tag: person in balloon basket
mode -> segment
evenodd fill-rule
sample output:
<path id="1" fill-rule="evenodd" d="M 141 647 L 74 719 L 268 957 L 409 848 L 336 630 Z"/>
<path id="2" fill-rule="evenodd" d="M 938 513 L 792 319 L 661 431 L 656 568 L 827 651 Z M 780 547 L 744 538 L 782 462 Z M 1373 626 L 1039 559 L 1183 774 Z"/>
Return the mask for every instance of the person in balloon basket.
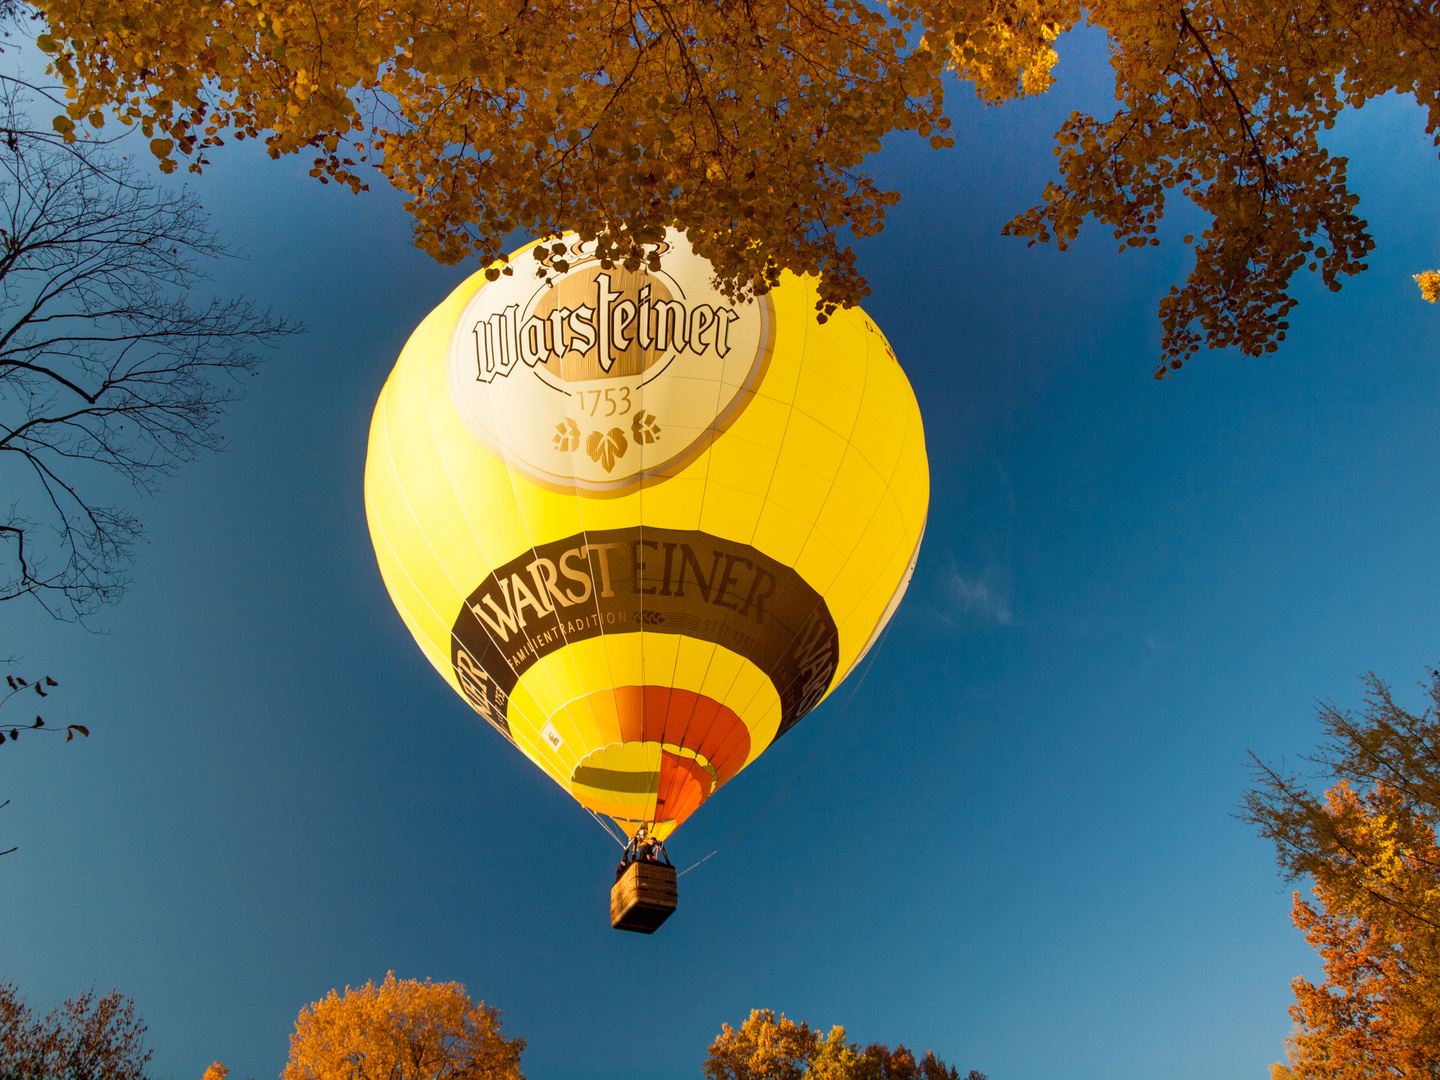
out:
<path id="1" fill-rule="evenodd" d="M 669 866 L 669 861 L 660 842 L 652 837 L 647 837 L 636 845 L 633 858 L 628 849 L 616 869 L 616 881 L 618 882 L 632 861 L 642 861 L 652 863 L 659 863 L 663 860 L 665 864 Z"/>

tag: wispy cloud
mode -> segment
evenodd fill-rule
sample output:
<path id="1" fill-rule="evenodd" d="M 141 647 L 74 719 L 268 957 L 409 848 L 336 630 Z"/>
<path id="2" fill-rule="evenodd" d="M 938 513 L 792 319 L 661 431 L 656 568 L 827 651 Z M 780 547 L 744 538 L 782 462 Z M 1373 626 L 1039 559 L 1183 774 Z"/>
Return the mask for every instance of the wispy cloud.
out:
<path id="1" fill-rule="evenodd" d="M 1013 617 L 1008 597 L 1004 596 L 984 577 L 972 580 L 952 571 L 946 584 L 946 588 L 952 611 L 983 620 L 992 620 L 1002 625 L 1011 625 Z"/>

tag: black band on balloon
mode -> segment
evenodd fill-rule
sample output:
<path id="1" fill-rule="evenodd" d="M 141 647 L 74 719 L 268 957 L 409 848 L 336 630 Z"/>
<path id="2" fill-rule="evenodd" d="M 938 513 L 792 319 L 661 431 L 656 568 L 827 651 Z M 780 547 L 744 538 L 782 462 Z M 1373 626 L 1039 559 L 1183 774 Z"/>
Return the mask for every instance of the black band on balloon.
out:
<path id="1" fill-rule="evenodd" d="M 769 676 L 781 700 L 782 716 L 777 738 L 807 714 L 828 690 L 838 663 L 838 630 L 823 598 L 794 571 L 750 546 L 696 531 L 637 527 L 584 533 L 540 545 L 496 569 L 469 595 L 452 628 L 452 663 L 465 696 L 487 720 L 508 735 L 505 703 L 522 674 L 539 659 L 577 641 L 610 633 L 678 633 L 718 644 L 748 659 Z"/>

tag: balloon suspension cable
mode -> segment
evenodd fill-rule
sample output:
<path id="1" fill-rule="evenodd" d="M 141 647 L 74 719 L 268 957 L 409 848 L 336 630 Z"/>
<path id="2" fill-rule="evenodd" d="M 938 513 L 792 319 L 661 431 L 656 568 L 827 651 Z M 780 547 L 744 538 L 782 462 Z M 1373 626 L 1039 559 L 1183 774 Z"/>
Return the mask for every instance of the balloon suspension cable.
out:
<path id="1" fill-rule="evenodd" d="M 879 653 L 890 628 L 888 624 L 866 661 L 864 670 L 847 698 L 822 736 L 805 760 L 765 806 L 728 839 L 706 856 L 677 874 L 677 878 L 685 875 L 726 848 L 750 828 L 772 807 L 808 766 L 848 710 L 869 672 L 876 656 Z"/>
<path id="2" fill-rule="evenodd" d="M 611 839 L 616 841 L 623 849 L 628 847 L 627 841 L 621 836 L 616 834 L 612 827 L 602 820 L 601 817 L 588 807 L 583 807 L 586 811 L 607 834 Z"/>

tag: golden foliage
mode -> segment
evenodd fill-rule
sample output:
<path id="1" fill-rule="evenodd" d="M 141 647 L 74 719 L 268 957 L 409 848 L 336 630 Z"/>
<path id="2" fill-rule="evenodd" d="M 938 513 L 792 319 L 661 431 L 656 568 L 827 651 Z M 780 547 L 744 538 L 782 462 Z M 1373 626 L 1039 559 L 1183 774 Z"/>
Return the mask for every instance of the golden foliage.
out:
<path id="1" fill-rule="evenodd" d="M 738 1031 L 726 1023 L 711 1046 L 703 1069 L 706 1080 L 911 1080 L 961 1080 L 956 1069 L 941 1062 L 929 1050 L 919 1061 L 902 1045 L 892 1051 L 880 1044 L 873 1044 L 862 1051 L 857 1045 L 847 1042 L 844 1027 L 834 1026 L 826 1037 L 803 1022 L 797 1025 L 782 1014 L 777 1018 L 773 1010 L 753 1010 Z M 984 1074 L 972 1070 L 965 1080 L 986 1080 Z"/>
<path id="2" fill-rule="evenodd" d="M 371 981 L 340 996 L 336 991 L 300 1011 L 282 1080 L 524 1080 L 519 1065 L 524 1039 L 507 1039 L 499 1034 L 499 1012 L 483 1003 L 473 1004 L 461 984 L 396 979 L 392 971 L 378 987 Z"/>
<path id="3" fill-rule="evenodd" d="M 1359 0 L 1195 0 L 1165 5 L 1106 0 L 891 0 L 883 10 L 860 0 L 641 0 L 625 6 L 590 0 L 500 0 L 480 5 L 414 0 L 381 6 L 326 0 L 200 0 L 177 6 L 139 0 L 39 0 L 50 28 L 39 40 L 72 96 L 58 130 L 102 124 L 107 109 L 140 126 L 166 170 L 187 156 L 196 170 L 225 138 L 263 138 L 272 155 L 315 150 L 313 176 L 361 190 L 368 163 L 406 194 L 418 246 L 444 262 L 499 259 L 507 232 L 599 237 L 602 255 L 638 269 L 667 225 L 683 228 L 732 296 L 772 286 L 782 269 L 821 275 L 821 313 L 856 303 L 869 292 L 839 234 L 873 235 L 897 198 L 860 169 L 888 133 L 914 131 L 938 147 L 953 145 L 940 79 L 948 68 L 973 83 L 981 100 L 995 105 L 1049 88 L 1057 37 L 1084 20 L 1108 33 L 1119 109 L 1107 120 L 1075 112 L 1056 135 L 1060 179 L 1004 232 L 1066 247 L 1089 216 L 1110 227 L 1121 251 L 1156 246 L 1169 196 L 1184 195 L 1210 223 L 1197 237 L 1194 269 L 1161 302 L 1163 378 L 1204 346 L 1264 355 L 1286 338 L 1293 274 L 1307 267 L 1337 291 L 1342 278 L 1362 271 L 1373 243 L 1347 184 L 1347 159 L 1330 155 L 1319 140 L 1344 108 L 1390 92 L 1412 95 L 1429 110 L 1429 132 L 1440 128 L 1440 70 L 1432 46 L 1440 21 L 1432 9 Z"/>
<path id="4" fill-rule="evenodd" d="M 989 105 L 1048 91 L 1053 81 L 1051 71 L 1059 57 L 1052 45 L 1061 34 L 1075 26 L 1082 14 L 1080 5 L 1066 0 L 992 0 L 982 4 L 938 2 L 934 0 L 924 6 L 923 18 L 932 38 L 944 41 L 949 68 L 963 79 L 973 82 L 978 96 Z"/>
<path id="5" fill-rule="evenodd" d="M 803 1022 L 797 1025 L 782 1014 L 777 1018 L 773 1010 L 753 1010 L 737 1031 L 727 1023 L 712 1044 L 702 1070 L 707 1080 L 801 1080 L 822 1038 Z"/>
<path id="6" fill-rule="evenodd" d="M 1119 107 L 1109 121 L 1074 113 L 1057 135 L 1061 183 L 1047 186 L 1044 202 L 1006 225 L 1007 233 L 1068 244 L 1087 214 L 1110 226 L 1122 250 L 1158 245 L 1157 226 L 1172 191 L 1186 196 L 1212 223 L 1198 238 L 1195 269 L 1160 303 L 1165 363 L 1157 377 L 1177 368 L 1201 347 L 1236 347 L 1249 356 L 1275 351 L 1288 329 L 1287 315 L 1297 302 L 1288 292 L 1294 272 L 1309 266 L 1335 291 L 1341 276 L 1357 273 L 1373 244 L 1346 183 L 1347 159 L 1330 155 L 1319 141 L 1343 108 L 1393 90 L 1411 93 L 1431 108 L 1431 131 L 1440 119 L 1440 70 L 1422 58 L 1432 23 L 1400 16 L 1392 8 L 1347 0 L 1293 0 L 1288 4 L 1198 2 L 1172 6 L 1102 2 L 1086 8 L 1086 17 L 1109 31 Z"/>
<path id="7" fill-rule="evenodd" d="M 201 1080 L 225 1080 L 230 1072 L 221 1062 L 217 1061 L 206 1069 Z"/>
<path id="8" fill-rule="evenodd" d="M 313 175 L 361 189 L 366 161 L 407 195 L 418 245 L 440 261 L 497 260 L 511 230 L 601 237 L 601 252 L 636 268 L 665 225 L 681 222 L 693 244 L 735 289 L 766 288 L 784 270 L 824 273 L 826 301 L 851 303 L 866 291 L 835 231 L 874 234 L 896 196 L 855 170 L 891 130 L 920 130 L 944 145 L 938 74 L 926 56 L 907 49 L 908 12 L 891 21 L 861 0 L 755 0 L 744 5 L 662 0 L 620 5 L 594 0 L 506 0 L 478 5 L 419 0 L 381 6 L 333 0 L 200 0 L 180 6 L 134 1 L 55 0 L 42 5 L 51 31 L 39 40 L 74 95 L 61 124 L 100 123 L 106 108 L 140 126 L 166 169 L 186 155 L 197 169 L 224 137 L 263 138 L 271 155 L 315 149 Z"/>
<path id="9" fill-rule="evenodd" d="M 1326 703 L 1319 712 L 1330 739 L 1316 760 L 1338 781 L 1319 799 L 1299 781 L 1261 766 L 1261 785 L 1246 798 L 1248 816 L 1277 846 L 1283 868 L 1292 875 L 1307 874 L 1313 880 L 1311 900 L 1295 893 L 1293 919 L 1321 957 L 1326 979 L 1319 987 L 1300 977 L 1292 982 L 1296 1000 L 1290 1011 L 1299 1026 L 1287 1043 L 1288 1064 L 1272 1066 L 1272 1080 L 1391 1077 L 1402 1080 L 1440 1075 L 1440 854 L 1435 829 L 1440 820 L 1440 672 L 1434 672 L 1428 691 L 1432 704 L 1418 717 L 1395 704 L 1389 687 L 1371 674 L 1364 713 L 1359 717 Z"/>
<path id="10" fill-rule="evenodd" d="M 1431 270 L 1412 276 L 1419 287 L 1424 300 L 1433 303 L 1440 299 L 1440 271 Z"/>

